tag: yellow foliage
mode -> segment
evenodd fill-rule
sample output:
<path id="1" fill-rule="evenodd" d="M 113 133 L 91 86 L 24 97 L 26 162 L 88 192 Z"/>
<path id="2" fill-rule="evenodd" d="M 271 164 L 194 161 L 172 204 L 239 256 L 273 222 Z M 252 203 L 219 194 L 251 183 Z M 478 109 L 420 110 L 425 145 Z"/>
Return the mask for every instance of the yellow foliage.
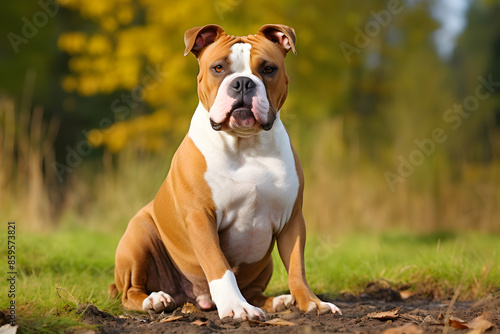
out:
<path id="1" fill-rule="evenodd" d="M 99 91 L 99 78 L 93 75 L 89 74 L 82 77 L 77 90 L 79 94 L 84 95 L 82 96 L 87 96 L 95 94 Z"/>
<path id="2" fill-rule="evenodd" d="M 93 147 L 97 147 L 105 145 L 110 152 L 118 152 L 127 146 L 130 145 L 153 151 L 161 150 L 165 142 L 162 134 L 172 126 L 172 115 L 165 109 L 160 109 L 153 113 L 138 117 L 132 120 L 118 122 L 103 130 L 94 129 L 88 133 L 87 140 Z"/>
<path id="3" fill-rule="evenodd" d="M 84 49 L 87 42 L 87 36 L 80 32 L 71 32 L 69 33 L 65 33 L 60 36 L 58 40 L 58 47 L 63 50 L 70 54 L 74 54 L 81 53 Z"/>
<path id="4" fill-rule="evenodd" d="M 87 49 L 88 47 L 88 53 L 91 55 L 99 55 L 105 53 L 109 53 L 111 50 L 111 46 L 108 39 L 104 36 L 99 34 L 96 34 L 91 37 L 88 42 Z"/>
<path id="5" fill-rule="evenodd" d="M 270 1 L 217 0 L 202 2 L 198 0 L 168 1 L 160 0 L 68 0 L 60 5 L 79 11 L 82 17 L 92 19 L 97 27 L 91 32 L 75 32 L 63 34 L 59 40 L 59 48 L 71 55 L 70 65 L 71 75 L 63 79 L 62 85 L 66 91 L 75 91 L 80 95 L 107 94 L 122 90 L 131 96 L 135 92 L 140 100 L 133 103 L 154 111 L 152 115 L 116 123 L 104 132 L 102 141 L 94 141 L 114 152 L 132 144 L 155 150 L 165 133 L 178 136 L 174 123 L 186 124 L 192 114 L 196 101 L 187 110 L 186 99 L 196 93 L 196 62 L 192 56 L 184 57 L 183 33 L 190 28 L 210 23 L 220 24 L 231 34 L 241 35 L 254 32 L 264 23 L 284 23 L 296 28 L 300 58 L 294 58 L 289 68 L 294 88 L 307 91 L 317 96 L 306 96 L 308 92 L 301 92 L 301 97 L 291 97 L 285 106 L 297 107 L 294 113 L 316 119 L 330 113 L 333 108 L 339 109 L 349 102 L 347 91 L 349 71 L 346 62 L 338 48 L 338 43 L 342 41 L 353 43 L 353 29 L 346 32 L 346 21 L 350 26 L 362 24 L 365 20 L 365 14 L 379 5 L 383 9 L 384 1 L 378 0 L 372 3 L 319 1 L 291 4 L 284 0 Z M 162 76 L 156 73 L 155 84 L 145 87 L 145 82 L 151 82 L 151 68 L 162 70 Z M 336 71 L 333 77 L 331 69 Z M 166 115 L 172 118 L 167 121 Z"/>
<path id="6" fill-rule="evenodd" d="M 119 22 L 123 25 L 129 24 L 133 18 L 134 16 L 133 9 L 129 6 L 121 6 L 117 13 L 117 17 Z"/>
<path id="7" fill-rule="evenodd" d="M 64 33 L 59 39 L 58 47 L 72 56 L 68 64 L 72 74 L 62 79 L 62 87 L 69 92 L 76 92 L 81 95 L 108 94 L 118 90 L 126 90 L 130 96 L 135 93 L 140 99 L 136 104 L 141 103 L 156 111 L 151 114 L 134 119 L 115 123 L 109 129 L 90 131 L 88 139 L 94 147 L 103 145 L 112 152 L 116 152 L 131 144 L 156 151 L 162 144 L 164 134 L 172 130 L 174 114 L 180 115 L 181 120 L 174 121 L 185 124 L 191 113 L 179 113 L 179 108 L 168 111 L 162 108 L 166 105 L 173 106 L 181 106 L 187 91 L 196 91 L 192 88 L 195 83 L 194 74 L 186 69 L 186 64 L 195 63 L 191 58 L 189 63 L 183 55 L 183 32 L 190 27 L 216 21 L 218 16 L 218 7 L 210 2 L 203 4 L 194 0 L 187 0 L 180 2 L 169 2 L 158 0 L 142 0 L 135 2 L 128 0 L 68 0 L 60 5 L 79 11 L 82 17 L 91 19 L 99 26 L 93 33 L 77 32 Z M 240 1 L 222 1 L 230 6 L 224 9 L 226 14 L 240 6 Z M 142 25 L 129 25 L 139 16 Z M 151 74 L 159 68 L 163 73 Z M 187 17 L 192 22 L 184 22 Z"/>
<path id="8" fill-rule="evenodd" d="M 101 19 L 100 24 L 105 30 L 111 33 L 115 31 L 118 27 L 118 23 L 115 17 L 107 16 Z"/>

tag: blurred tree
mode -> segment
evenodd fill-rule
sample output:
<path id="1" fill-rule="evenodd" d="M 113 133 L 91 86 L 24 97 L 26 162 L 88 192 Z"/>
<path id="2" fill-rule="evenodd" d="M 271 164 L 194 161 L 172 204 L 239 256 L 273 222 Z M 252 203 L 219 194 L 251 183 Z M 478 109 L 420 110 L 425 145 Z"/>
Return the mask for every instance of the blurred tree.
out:
<path id="1" fill-rule="evenodd" d="M 456 92 L 462 104 L 469 102 L 473 104 L 475 96 L 478 102 L 477 108 L 472 105 L 473 111 L 469 112 L 465 111 L 468 115 L 464 117 L 451 150 L 453 160 L 457 160 L 462 162 L 489 163 L 499 158 L 500 152 L 500 24 L 498 18 L 500 14 L 500 1 L 485 1 L 473 1 L 468 14 L 468 27 L 460 38 L 454 57 Z M 485 98 L 477 99 L 477 85 L 484 86 L 479 92 L 485 94 Z"/>
<path id="2" fill-rule="evenodd" d="M 357 4 L 346 0 L 334 2 L 316 0 L 308 2 L 278 0 L 271 3 L 261 0 L 250 2 L 235 0 L 219 0 L 202 4 L 194 0 L 173 3 L 156 0 L 112 0 L 108 2 L 69 0 L 64 5 L 94 23 L 93 28 L 63 33 L 57 45 L 69 55 L 69 73 L 61 82 L 66 91 L 84 96 L 108 95 L 107 102 L 90 112 L 96 129 L 88 133 L 88 139 L 95 146 L 105 145 L 112 153 L 132 144 L 152 150 L 160 150 L 166 145 L 164 133 L 177 140 L 184 134 L 196 102 L 195 87 L 196 63 L 183 57 L 183 32 L 189 28 L 209 23 L 221 24 L 229 34 L 239 35 L 254 32 L 264 23 L 275 22 L 287 24 L 295 28 L 298 36 L 298 57 L 288 60 L 291 79 L 289 99 L 284 107 L 283 118 L 293 117 L 298 137 L 307 142 L 309 136 L 305 135 L 313 124 L 327 118 L 342 117 L 344 141 L 354 161 L 361 155 L 382 166 L 392 165 L 398 156 L 408 154 L 415 149 L 415 139 L 428 137 L 434 128 L 443 126 L 443 113 L 453 105 L 456 82 L 450 78 L 452 67 L 438 57 L 430 36 L 439 26 L 431 14 L 433 1 L 394 1 L 376 0 Z M 493 34 L 482 17 L 476 20 L 480 26 L 474 28 L 473 23 L 480 7 L 497 5 L 484 3 L 474 5 L 469 19 L 472 23 L 465 35 L 476 35 L 475 30 L 488 30 L 488 36 Z M 477 64 L 485 64 L 489 58 L 489 49 L 476 55 Z M 483 133 L 484 125 L 469 122 L 471 136 L 478 132 Z M 473 37 L 465 50 L 477 50 L 471 45 L 479 40 Z M 493 23 L 495 14 L 491 10 L 488 19 Z M 483 73 L 484 69 L 476 68 L 471 73 Z M 474 79 L 469 76 L 464 81 L 473 84 Z"/>

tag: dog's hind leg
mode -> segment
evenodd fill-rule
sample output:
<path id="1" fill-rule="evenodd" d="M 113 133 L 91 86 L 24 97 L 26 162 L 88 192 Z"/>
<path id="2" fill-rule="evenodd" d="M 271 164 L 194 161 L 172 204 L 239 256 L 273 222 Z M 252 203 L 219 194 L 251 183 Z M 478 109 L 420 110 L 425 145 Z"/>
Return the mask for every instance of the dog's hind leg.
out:
<path id="1" fill-rule="evenodd" d="M 115 259 L 115 280 L 118 291 L 122 292 L 122 303 L 126 309 L 161 312 L 174 310 L 176 302 L 183 302 L 186 298 L 186 291 L 181 289 L 181 281 L 186 279 L 180 274 L 172 263 L 164 246 L 148 209 L 149 205 L 139 211 L 132 219 L 117 248 Z"/>

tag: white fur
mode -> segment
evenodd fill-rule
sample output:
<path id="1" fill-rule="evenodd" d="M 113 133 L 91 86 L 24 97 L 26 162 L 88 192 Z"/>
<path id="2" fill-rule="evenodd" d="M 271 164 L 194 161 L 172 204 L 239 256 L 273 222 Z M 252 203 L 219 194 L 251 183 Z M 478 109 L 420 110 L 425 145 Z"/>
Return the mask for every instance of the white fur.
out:
<path id="1" fill-rule="evenodd" d="M 229 56 L 229 59 L 231 63 L 231 70 L 238 73 L 247 75 L 252 73 L 250 65 L 250 57 L 251 45 L 248 43 L 235 43 L 231 48 L 231 52 Z"/>
<path id="2" fill-rule="evenodd" d="M 235 318 L 247 319 L 264 318 L 266 318 L 262 310 L 249 304 L 242 295 L 237 285 L 237 282 L 234 273 L 228 270 L 225 273 L 221 279 L 212 280 L 209 284 L 210 292 L 213 300 L 216 304 L 219 316 L 221 319 L 228 316 Z"/>
<path id="3" fill-rule="evenodd" d="M 204 177 L 211 189 L 216 208 L 217 224 L 218 231 L 226 235 L 222 249 L 229 261 L 235 264 L 256 262 L 263 258 L 271 245 L 273 235 L 278 235 L 290 217 L 298 194 L 299 182 L 291 146 L 287 132 L 278 116 L 271 130 L 261 131 L 250 138 L 243 138 L 221 131 L 215 131 L 211 128 L 208 113 L 200 102 L 192 119 L 188 135 L 206 159 L 207 169 Z"/>
<path id="4" fill-rule="evenodd" d="M 341 315 L 342 315 L 342 313 L 340 309 L 335 305 L 331 303 L 327 302 L 321 302 L 320 305 L 320 313 L 326 313 L 330 311 L 333 313 L 337 313 Z"/>
<path id="5" fill-rule="evenodd" d="M 167 308 L 168 304 L 172 303 L 173 302 L 173 298 L 169 295 L 162 291 L 158 291 L 160 292 L 152 292 L 148 297 L 144 299 L 142 306 L 144 312 L 147 312 L 149 310 L 155 310 L 155 305 L 159 304 L 163 304 L 163 308 Z"/>

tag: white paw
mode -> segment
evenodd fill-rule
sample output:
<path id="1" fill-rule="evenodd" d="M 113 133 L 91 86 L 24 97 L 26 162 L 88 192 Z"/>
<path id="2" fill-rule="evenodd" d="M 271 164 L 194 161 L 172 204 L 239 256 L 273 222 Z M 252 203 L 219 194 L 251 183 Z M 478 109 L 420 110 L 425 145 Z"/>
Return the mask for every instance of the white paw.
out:
<path id="1" fill-rule="evenodd" d="M 144 299 L 142 306 L 144 312 L 153 311 L 157 313 L 160 313 L 164 311 L 171 311 L 176 308 L 175 302 L 172 297 L 163 291 L 153 292 L 148 297 Z"/>
<path id="2" fill-rule="evenodd" d="M 290 308 L 294 301 L 292 296 L 289 294 L 285 295 L 281 295 L 273 298 L 272 312 L 280 312 Z"/>
<path id="3" fill-rule="evenodd" d="M 340 309 L 335 305 L 333 303 L 325 302 L 321 302 L 319 306 L 319 308 L 318 313 L 320 314 L 329 313 L 327 312 L 337 313 L 340 315 L 342 315 L 342 313 Z"/>
<path id="4" fill-rule="evenodd" d="M 227 317 L 231 317 L 237 319 L 241 319 L 245 320 L 250 319 L 258 319 L 265 320 L 265 313 L 260 309 L 249 304 L 242 295 L 237 285 L 236 279 L 233 273 L 228 270 L 221 279 L 214 280 L 209 283 L 212 299 L 216 305 L 220 319 Z"/>
<path id="5" fill-rule="evenodd" d="M 264 320 L 265 316 L 264 312 L 259 308 L 253 306 L 246 302 L 234 301 L 236 302 L 230 301 L 218 309 L 218 313 L 220 318 L 231 317 L 235 319 L 243 319 L 241 320 L 253 319 L 251 320 L 257 319 Z"/>

